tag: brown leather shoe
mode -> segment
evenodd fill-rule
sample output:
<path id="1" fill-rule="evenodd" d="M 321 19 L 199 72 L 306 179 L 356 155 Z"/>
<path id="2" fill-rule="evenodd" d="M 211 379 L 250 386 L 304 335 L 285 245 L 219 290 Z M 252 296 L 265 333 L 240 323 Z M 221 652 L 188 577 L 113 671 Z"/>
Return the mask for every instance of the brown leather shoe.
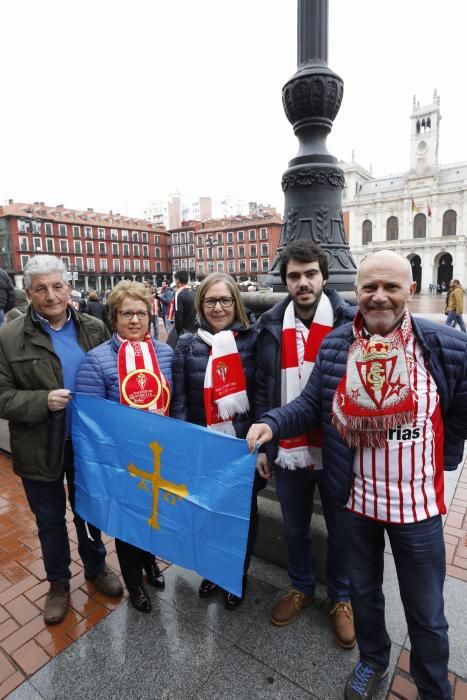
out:
<path id="1" fill-rule="evenodd" d="M 92 577 L 85 575 L 85 579 L 92 581 L 100 592 L 110 597 L 120 596 L 123 592 L 123 586 L 118 576 L 114 573 L 115 572 L 107 566 L 96 576 Z"/>
<path id="2" fill-rule="evenodd" d="M 300 613 L 303 608 L 312 603 L 314 596 L 312 595 L 307 595 L 302 592 L 295 589 L 292 589 L 284 594 L 278 602 L 274 606 L 272 612 L 271 620 L 274 625 L 280 626 L 284 626 L 293 622 Z"/>
<path id="3" fill-rule="evenodd" d="M 355 646 L 356 641 L 352 607 L 350 602 L 342 602 L 340 601 L 333 604 L 330 613 L 332 620 L 335 639 L 342 648 L 351 649 Z"/>
<path id="4" fill-rule="evenodd" d="M 51 625 L 60 623 L 66 615 L 69 607 L 70 597 L 70 585 L 68 579 L 62 579 L 50 582 L 50 586 L 46 600 L 43 615 L 45 623 Z"/>

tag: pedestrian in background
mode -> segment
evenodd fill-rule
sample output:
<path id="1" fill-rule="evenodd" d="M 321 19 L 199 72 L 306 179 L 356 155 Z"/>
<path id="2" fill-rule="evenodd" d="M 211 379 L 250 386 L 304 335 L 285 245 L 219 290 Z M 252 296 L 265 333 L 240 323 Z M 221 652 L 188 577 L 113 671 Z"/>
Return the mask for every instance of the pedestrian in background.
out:
<path id="1" fill-rule="evenodd" d="M 462 332 L 466 332 L 466 329 L 463 318 L 464 300 L 464 291 L 458 279 L 453 279 L 450 284 L 450 288 L 448 294 L 446 308 L 447 314 L 446 325 L 455 328 L 458 324 Z"/>
<path id="2" fill-rule="evenodd" d="M 6 271 L 0 268 L 0 327 L 5 322 L 5 313 L 14 308 L 16 304 L 15 290 L 9 275 Z"/>

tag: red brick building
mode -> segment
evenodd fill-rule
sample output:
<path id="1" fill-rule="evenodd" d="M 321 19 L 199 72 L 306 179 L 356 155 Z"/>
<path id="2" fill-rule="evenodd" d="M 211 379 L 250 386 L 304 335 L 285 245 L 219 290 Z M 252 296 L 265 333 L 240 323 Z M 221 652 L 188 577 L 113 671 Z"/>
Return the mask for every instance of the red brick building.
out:
<path id="1" fill-rule="evenodd" d="M 225 272 L 236 276 L 238 283 L 247 279 L 256 280 L 270 269 L 279 241 L 282 221 L 278 214 L 261 216 L 239 216 L 232 219 L 183 222 L 182 226 L 169 231 L 170 237 L 172 266 L 173 272 L 183 268 L 188 271 L 191 279 L 199 279 L 212 272 Z"/>
<path id="2" fill-rule="evenodd" d="M 81 290 L 94 289 L 100 292 L 110 289 L 119 281 L 126 278 L 160 285 L 164 277 L 170 273 L 168 253 L 168 233 L 159 226 L 145 220 L 125 217 L 110 212 L 106 214 L 95 212 L 92 208 L 83 211 L 66 208 L 62 205 L 53 207 L 37 202 L 33 204 L 15 203 L 11 199 L 8 205 L 0 206 L 0 266 L 12 276 L 17 287 L 22 287 L 23 271 L 30 257 L 42 253 L 56 255 L 64 261 L 73 277 L 75 287 Z"/>

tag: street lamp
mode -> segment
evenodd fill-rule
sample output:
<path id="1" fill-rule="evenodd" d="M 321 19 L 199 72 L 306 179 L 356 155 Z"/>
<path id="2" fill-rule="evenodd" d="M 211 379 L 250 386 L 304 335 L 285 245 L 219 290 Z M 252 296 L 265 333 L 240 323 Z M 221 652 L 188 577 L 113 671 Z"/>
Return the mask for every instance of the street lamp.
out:
<path id="1" fill-rule="evenodd" d="M 205 240 L 205 246 L 208 251 L 209 251 L 209 254 L 207 258 L 207 270 L 209 275 L 209 271 L 208 267 L 209 265 L 208 261 L 210 260 L 212 261 L 212 265 L 213 267 L 212 272 L 214 272 L 214 262 L 213 249 L 218 245 L 218 241 L 213 239 L 210 234 L 208 234 Z"/>
<path id="2" fill-rule="evenodd" d="M 298 37 L 297 71 L 283 88 L 282 94 L 284 110 L 299 141 L 299 149 L 282 178 L 282 188 L 284 192 L 284 219 L 278 249 L 266 282 L 276 291 L 284 290 L 280 277 L 280 257 L 284 246 L 293 241 L 310 240 L 320 245 L 328 257 L 329 273 L 329 283 L 338 290 L 352 290 L 356 269 L 345 234 L 342 210 L 342 191 L 345 183 L 344 174 L 336 158 L 328 152 L 326 140 L 340 107 L 343 95 L 343 80 L 328 67 L 328 0 L 298 0 Z"/>

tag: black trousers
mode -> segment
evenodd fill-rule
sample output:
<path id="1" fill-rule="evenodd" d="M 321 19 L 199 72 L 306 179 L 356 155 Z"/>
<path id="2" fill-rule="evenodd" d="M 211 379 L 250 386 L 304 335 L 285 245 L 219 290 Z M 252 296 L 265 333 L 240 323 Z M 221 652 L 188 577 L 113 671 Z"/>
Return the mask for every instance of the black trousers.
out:
<path id="1" fill-rule="evenodd" d="M 154 555 L 133 545 L 116 538 L 115 540 L 116 550 L 123 579 L 128 590 L 141 586 L 142 582 L 142 575 L 143 569 L 156 563 L 156 559 Z"/>

